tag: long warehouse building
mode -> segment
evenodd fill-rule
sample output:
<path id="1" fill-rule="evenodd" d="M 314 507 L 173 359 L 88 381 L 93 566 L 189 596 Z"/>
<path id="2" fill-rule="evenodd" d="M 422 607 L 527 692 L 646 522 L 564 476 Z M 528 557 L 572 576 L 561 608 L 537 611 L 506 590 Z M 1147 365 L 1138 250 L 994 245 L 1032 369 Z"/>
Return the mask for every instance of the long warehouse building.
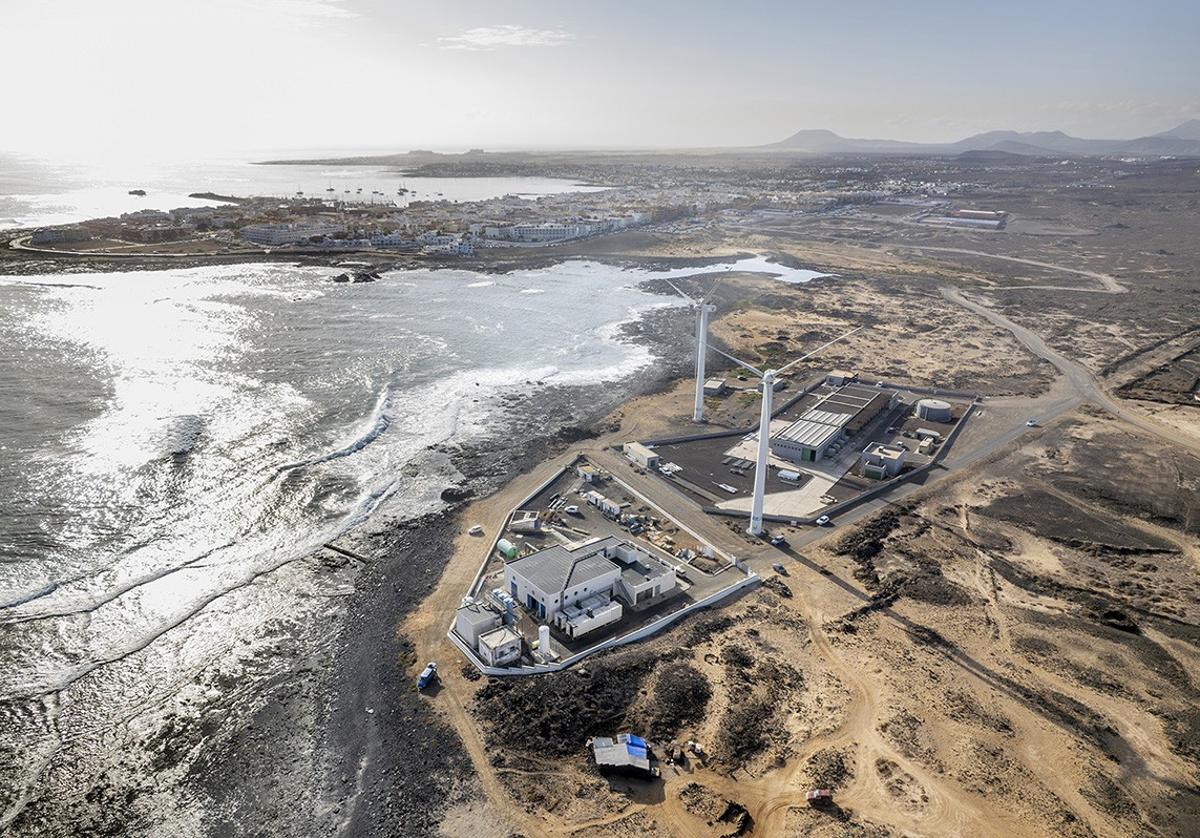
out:
<path id="1" fill-rule="evenodd" d="M 815 462 L 836 452 L 846 440 L 858 433 L 882 412 L 895 404 L 896 394 L 891 391 L 850 384 L 839 388 L 819 401 L 796 421 L 773 436 L 770 444 L 772 452 L 780 457 L 797 462 Z"/>

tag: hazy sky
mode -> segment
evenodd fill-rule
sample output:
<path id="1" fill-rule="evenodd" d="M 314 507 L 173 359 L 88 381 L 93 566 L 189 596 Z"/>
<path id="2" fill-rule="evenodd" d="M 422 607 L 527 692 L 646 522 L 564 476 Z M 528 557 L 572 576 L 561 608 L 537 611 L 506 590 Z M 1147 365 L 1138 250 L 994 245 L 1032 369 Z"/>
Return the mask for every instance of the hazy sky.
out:
<path id="1" fill-rule="evenodd" d="M 4 0 L 0 70 L 8 92 L 0 148 L 54 153 L 125 148 L 140 153 L 203 149 L 350 147 L 575 147 L 748 145 L 772 142 L 802 128 L 829 128 L 845 135 L 947 141 L 981 130 L 1057 128 L 1086 137 L 1124 137 L 1153 133 L 1200 114 L 1200 3 L 1195 0 L 940 2 L 702 2 L 581 2 L 344 0 Z"/>

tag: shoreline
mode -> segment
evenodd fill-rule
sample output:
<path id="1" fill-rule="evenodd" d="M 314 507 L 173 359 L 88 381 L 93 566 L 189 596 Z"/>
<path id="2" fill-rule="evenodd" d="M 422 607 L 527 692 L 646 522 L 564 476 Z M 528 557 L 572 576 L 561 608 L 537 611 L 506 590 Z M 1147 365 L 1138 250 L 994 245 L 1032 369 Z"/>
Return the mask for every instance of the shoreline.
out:
<path id="1" fill-rule="evenodd" d="M 524 439 L 516 448 L 498 440 L 448 451 L 452 464 L 463 476 L 444 509 L 407 518 L 400 517 L 385 505 L 338 539 L 337 544 L 366 559 L 354 580 L 355 591 L 339 616 L 336 634 L 313 651 L 329 670 L 293 670 L 293 691 L 308 696 L 312 732 L 311 799 L 323 802 L 309 813 L 327 834 L 377 836 L 434 834 L 445 811 L 477 794 L 470 761 L 458 735 L 434 704 L 412 687 L 411 671 L 421 663 L 401 626 L 416 616 L 443 576 L 470 505 L 499 495 L 517 477 L 563 455 L 575 445 L 611 429 L 612 418 L 636 399 L 670 391 L 685 372 L 666 357 L 675 335 L 666 312 L 653 309 L 621 328 L 625 341 L 656 347 L 654 362 L 620 383 L 620 396 L 611 384 L 567 385 L 554 389 L 558 418 L 553 433 L 527 433 L 532 428 L 515 429 L 508 437 Z M 277 806 L 269 787 L 258 788 L 256 742 L 266 740 L 285 750 L 304 750 L 292 735 L 296 722 L 293 713 L 268 701 L 248 723 L 256 732 L 252 741 L 234 741 L 221 760 L 221 778 L 196 778 L 207 793 L 219 799 Z M 583 404 L 597 405 L 582 416 L 573 409 Z M 287 810 L 275 813 L 287 821 Z"/>

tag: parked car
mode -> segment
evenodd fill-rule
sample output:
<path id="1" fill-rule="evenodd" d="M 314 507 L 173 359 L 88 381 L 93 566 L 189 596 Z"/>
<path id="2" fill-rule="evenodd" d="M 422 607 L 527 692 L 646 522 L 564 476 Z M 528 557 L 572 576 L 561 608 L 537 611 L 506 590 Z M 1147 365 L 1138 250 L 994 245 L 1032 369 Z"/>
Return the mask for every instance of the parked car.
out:
<path id="1" fill-rule="evenodd" d="M 1027 427 L 1034 428 L 1039 427 L 1039 423 L 1033 419 L 1028 419 L 1025 424 Z"/>
<path id="2" fill-rule="evenodd" d="M 810 806 L 822 806 L 832 802 L 832 791 L 829 789 L 811 789 L 806 794 L 806 800 Z"/>
<path id="3" fill-rule="evenodd" d="M 822 527 L 830 525 L 831 521 L 830 517 L 827 515 L 823 515 L 818 517 L 815 522 L 817 526 L 822 526 Z"/>
<path id="4" fill-rule="evenodd" d="M 784 548 L 788 546 L 788 543 L 785 537 L 778 535 L 770 538 L 769 543 L 773 546 Z"/>
<path id="5" fill-rule="evenodd" d="M 436 662 L 429 662 L 417 679 L 417 686 L 418 690 L 424 690 L 434 682 L 437 678 L 437 666 Z"/>
<path id="6" fill-rule="evenodd" d="M 781 575 L 785 576 L 789 575 L 786 568 L 780 563 L 775 563 L 771 566 L 775 572 Z"/>

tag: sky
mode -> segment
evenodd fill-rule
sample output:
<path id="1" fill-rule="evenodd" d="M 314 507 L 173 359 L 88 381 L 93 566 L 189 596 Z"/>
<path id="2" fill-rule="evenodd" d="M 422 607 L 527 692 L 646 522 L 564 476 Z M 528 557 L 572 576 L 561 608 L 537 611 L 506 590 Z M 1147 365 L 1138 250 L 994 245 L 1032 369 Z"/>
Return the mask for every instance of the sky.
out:
<path id="1" fill-rule="evenodd" d="M 826 128 L 846 136 L 946 142 L 991 129 L 1058 130 L 1085 137 L 1133 137 L 1161 131 L 1200 115 L 1200 6 L 1195 0 L 943 2 L 783 2 L 496 0 L 55 0 L 0 0 L 3 33 L 0 66 L 8 97 L 0 132 L 0 149 L 45 154 L 173 154 L 243 149 L 385 148 L 389 149 L 699 147 L 759 145 L 779 140 L 800 129 Z"/>

